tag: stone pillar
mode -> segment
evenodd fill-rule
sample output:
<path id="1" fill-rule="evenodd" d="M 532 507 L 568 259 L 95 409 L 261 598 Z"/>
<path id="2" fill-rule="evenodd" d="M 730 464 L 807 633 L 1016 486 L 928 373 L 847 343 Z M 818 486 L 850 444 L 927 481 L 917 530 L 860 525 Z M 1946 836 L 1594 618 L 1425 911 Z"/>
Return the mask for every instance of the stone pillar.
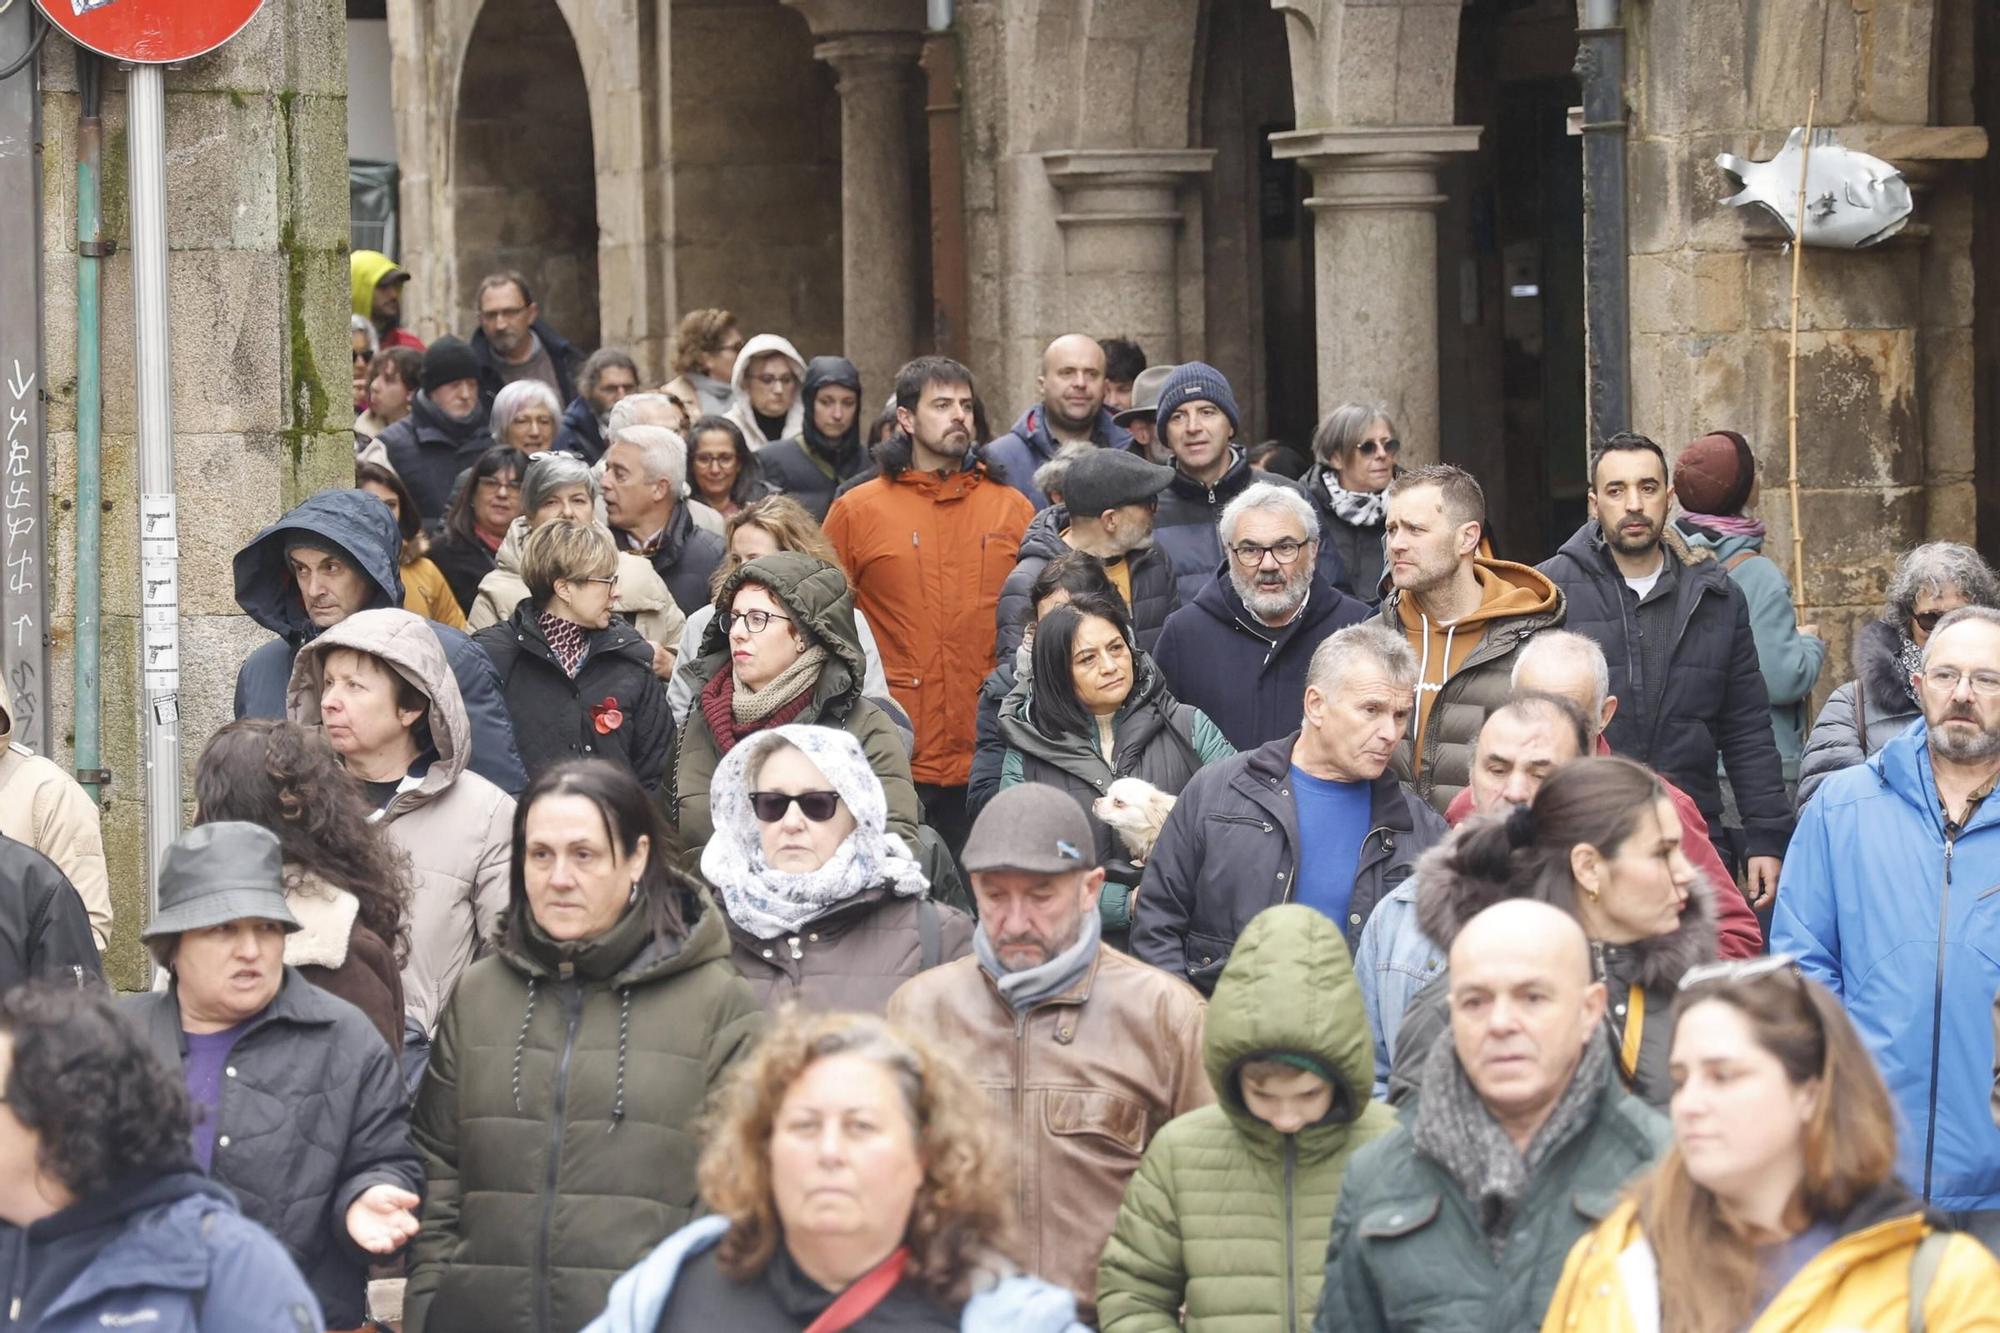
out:
<path id="1" fill-rule="evenodd" d="M 1438 459 L 1438 386 L 1436 208 L 1443 200 L 1436 175 L 1446 153 L 1474 150 L 1481 130 L 1476 125 L 1295 131 L 1272 135 L 1275 156 L 1299 161 L 1312 175 L 1313 193 L 1305 202 L 1314 211 L 1318 392 L 1321 413 L 1352 398 L 1385 400 L 1396 414 L 1407 466 Z"/>
<path id="2" fill-rule="evenodd" d="M 1147 348 L 1155 361 L 1178 361 L 1199 353 L 1199 327 L 1183 328 L 1179 255 L 1184 221 L 1183 191 L 1211 169 L 1214 152 L 1206 149 L 1059 150 L 1042 154 L 1045 172 L 1061 199 L 1056 217 L 1064 243 L 1064 281 L 1061 300 L 1062 331 L 1083 331 L 1131 338 Z"/>
<path id="3" fill-rule="evenodd" d="M 908 93 L 922 47 L 921 35 L 914 32 L 869 32 L 835 37 L 818 43 L 814 54 L 836 70 L 841 107 L 841 147 L 843 353 L 858 366 L 863 384 L 878 400 L 916 349 L 918 265 L 924 258 L 916 237 Z"/>

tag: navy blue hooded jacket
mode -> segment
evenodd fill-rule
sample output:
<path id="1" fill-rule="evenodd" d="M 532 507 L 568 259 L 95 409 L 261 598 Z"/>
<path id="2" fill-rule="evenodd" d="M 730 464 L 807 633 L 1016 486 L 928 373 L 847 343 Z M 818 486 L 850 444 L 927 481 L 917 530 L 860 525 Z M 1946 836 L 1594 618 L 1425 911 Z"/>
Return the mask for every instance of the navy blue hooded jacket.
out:
<path id="1" fill-rule="evenodd" d="M 1036 469 L 1053 459 L 1061 446 L 1048 429 L 1045 406 L 1038 403 L 1027 409 L 1008 432 L 994 439 L 980 451 L 987 459 L 1004 467 L 1007 480 L 1039 510 L 1050 504 L 1048 497 L 1034 485 L 1033 476 Z M 1101 407 L 1090 436 L 1100 447 L 1130 449 L 1133 440 L 1128 430 L 1117 424 L 1108 408 Z"/>
<path id="2" fill-rule="evenodd" d="M 828 439 L 816 427 L 813 414 L 814 398 L 821 388 L 836 386 L 851 389 L 860 400 L 861 386 L 858 370 L 851 361 L 839 356 L 814 357 L 805 370 L 802 389 L 805 410 L 801 435 L 769 444 L 756 455 L 766 481 L 807 509 L 817 521 L 823 521 L 839 488 L 871 466 L 871 460 L 861 443 L 862 425 L 859 412 L 846 433 L 838 439 Z"/>
<path id="3" fill-rule="evenodd" d="M 593 464 L 600 460 L 606 447 L 595 411 L 587 399 L 579 395 L 569 403 L 562 417 L 555 447 L 560 450 L 574 453 Z"/>
<path id="4" fill-rule="evenodd" d="M 1316 571 L 1305 606 L 1289 625 L 1274 631 L 1262 625 L 1244 606 L 1225 571 L 1216 573 L 1191 603 L 1169 615 L 1152 654 L 1175 698 L 1206 713 L 1240 753 L 1299 730 L 1309 661 L 1320 642 L 1338 630 L 1369 618 L 1368 605 L 1337 590 L 1320 570 Z"/>
<path id="5" fill-rule="evenodd" d="M 319 632 L 306 611 L 287 561 L 287 546 L 296 542 L 331 548 L 345 554 L 373 585 L 363 610 L 402 606 L 403 594 L 399 571 L 401 534 L 387 506 L 372 494 L 357 490 L 335 490 L 316 494 L 260 532 L 234 557 L 235 600 L 251 618 L 280 637 L 253 650 L 237 673 L 234 715 L 285 718 L 287 688 L 296 651 Z M 463 632 L 430 621 L 458 682 L 470 723 L 473 743 L 469 767 L 513 796 L 527 785 L 497 673 L 491 663 Z"/>

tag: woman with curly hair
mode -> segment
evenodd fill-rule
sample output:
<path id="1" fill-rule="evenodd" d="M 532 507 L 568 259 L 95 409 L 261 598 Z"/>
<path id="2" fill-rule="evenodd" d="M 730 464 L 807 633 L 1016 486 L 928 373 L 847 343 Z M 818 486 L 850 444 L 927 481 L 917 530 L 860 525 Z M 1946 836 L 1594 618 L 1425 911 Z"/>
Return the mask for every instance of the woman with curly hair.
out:
<path id="1" fill-rule="evenodd" d="M 206 1329 L 315 1330 L 323 1327 L 320 1309 L 296 1265 L 270 1234 L 244 1219 L 231 1192 L 198 1172 L 189 1151 L 190 1112 L 187 1095 L 102 993 L 39 984 L 19 987 L 0 999 L 0 1220 L 12 1231 L 9 1327 L 63 1333 L 142 1326 L 152 1333 L 201 1333 Z"/>
<path id="2" fill-rule="evenodd" d="M 408 869 L 399 852 L 375 823 L 326 738 L 292 722 L 247 717 L 220 728 L 203 750 L 197 770 L 197 825 L 229 820 L 258 824 L 277 836 L 283 852 L 285 900 L 303 928 L 285 937 L 284 960 L 312 983 L 360 1008 L 398 1054 L 403 1046 L 404 991 L 399 968 L 408 951 Z"/>
<path id="3" fill-rule="evenodd" d="M 790 1012 L 732 1074 L 711 1117 L 699 1170 L 702 1200 L 715 1214 L 685 1227 L 614 1284 L 608 1307 L 587 1333 L 691 1333 L 725 1327 L 737 1333 L 860 1326 L 974 1333 L 1052 1333 L 1079 1328 L 1071 1293 L 1017 1271 L 1010 1177 L 988 1097 L 962 1069 L 874 1016 Z"/>
<path id="4" fill-rule="evenodd" d="M 736 399 L 732 381 L 735 362 L 746 341 L 732 312 L 719 308 L 704 308 L 688 312 L 677 326 L 673 365 L 677 376 L 661 390 L 685 406 L 692 415 L 719 414 L 728 410 Z"/>

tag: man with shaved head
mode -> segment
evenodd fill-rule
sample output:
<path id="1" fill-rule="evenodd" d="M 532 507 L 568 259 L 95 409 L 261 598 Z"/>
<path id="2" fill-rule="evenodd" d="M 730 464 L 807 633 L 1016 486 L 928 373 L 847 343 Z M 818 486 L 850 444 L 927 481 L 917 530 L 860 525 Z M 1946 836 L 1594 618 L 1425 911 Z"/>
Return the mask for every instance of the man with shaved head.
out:
<path id="1" fill-rule="evenodd" d="M 1605 1026 L 1606 989 L 1593 977 L 1589 945 L 1572 917 L 1542 902 L 1513 898 L 1479 912 L 1461 929 L 1450 951 L 1451 1041 L 1438 1041 L 1422 1071 L 1421 1095 L 1398 1129 L 1357 1152 L 1347 1172 L 1332 1232 L 1316 1333 L 1422 1328 L 1510 1330 L 1539 1327 L 1571 1247 L 1612 1208 L 1625 1181 L 1649 1164 L 1671 1137 L 1665 1120 L 1623 1088 Z"/>
<path id="2" fill-rule="evenodd" d="M 1035 470 L 1052 459 L 1065 443 L 1083 442 L 1125 450 L 1133 443 L 1129 432 L 1117 424 L 1106 405 L 1106 354 L 1097 340 L 1085 334 L 1066 334 L 1053 340 L 1044 351 L 1036 388 L 1041 400 L 1024 411 L 1009 432 L 992 440 L 981 452 L 987 460 L 1003 469 L 1006 480 L 1030 500 L 1038 511 L 1049 504 L 1049 498 L 1032 481 Z"/>

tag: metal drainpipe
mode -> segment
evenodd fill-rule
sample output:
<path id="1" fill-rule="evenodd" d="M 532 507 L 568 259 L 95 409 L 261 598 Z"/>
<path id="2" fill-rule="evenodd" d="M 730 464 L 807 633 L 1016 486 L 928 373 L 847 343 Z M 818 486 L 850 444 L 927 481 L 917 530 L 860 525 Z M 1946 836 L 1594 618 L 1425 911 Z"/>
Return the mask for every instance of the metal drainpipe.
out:
<path id="1" fill-rule="evenodd" d="M 1630 427 L 1628 253 L 1626 168 L 1625 39 L 1620 0 L 1582 0 L 1576 70 L 1582 89 L 1582 111 L 1586 326 L 1586 396 L 1590 439 L 1593 443 Z"/>
<path id="2" fill-rule="evenodd" d="M 77 62 L 81 106 L 77 135 L 77 296 L 75 569 L 74 686 L 74 761 L 78 779 L 94 801 L 102 801 L 100 663 L 102 473 L 101 469 L 101 266 L 112 247 L 103 240 L 101 182 L 102 148 L 102 61 L 97 55 L 78 47 Z"/>

